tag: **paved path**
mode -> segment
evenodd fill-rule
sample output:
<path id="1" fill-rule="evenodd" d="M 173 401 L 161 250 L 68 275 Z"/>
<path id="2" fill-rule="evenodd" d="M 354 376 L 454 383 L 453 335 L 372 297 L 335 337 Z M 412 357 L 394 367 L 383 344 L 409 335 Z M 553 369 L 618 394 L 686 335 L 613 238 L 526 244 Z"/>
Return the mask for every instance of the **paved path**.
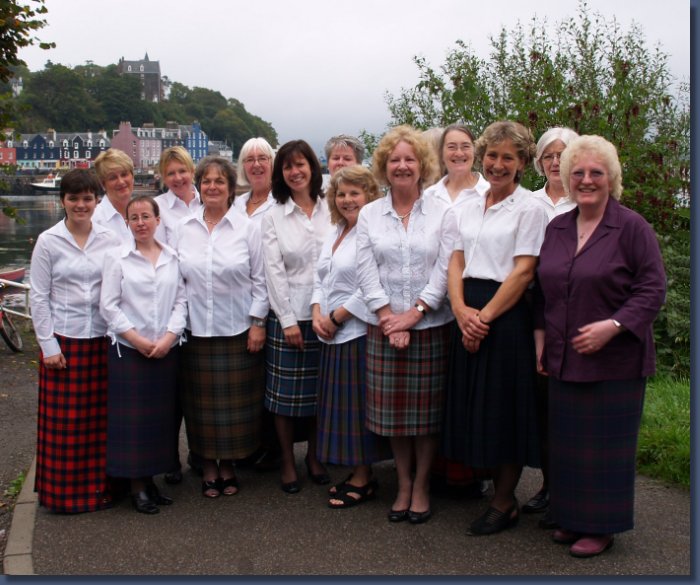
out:
<path id="1" fill-rule="evenodd" d="M 690 576 L 691 564 L 690 494 L 640 476 L 637 483 L 636 529 L 618 536 L 612 549 L 597 559 L 572 559 L 564 546 L 552 544 L 548 532 L 537 528 L 538 515 L 523 515 L 517 528 L 489 537 L 470 537 L 465 534 L 467 523 L 485 508 L 487 500 L 470 500 L 433 496 L 434 517 L 425 525 L 391 524 L 385 519 L 395 491 L 394 472 L 390 461 L 375 467 L 381 487 L 375 500 L 349 510 L 332 510 L 325 506 L 325 488 L 304 479 L 299 495 L 285 495 L 278 487 L 278 474 L 239 470 L 242 491 L 236 496 L 207 500 L 200 495 L 199 478 L 188 468 L 181 486 L 163 486 L 161 490 L 176 499 L 175 504 L 154 517 L 136 513 L 127 500 L 107 511 L 71 516 L 56 515 L 36 506 L 29 476 L 17 504 L 5 554 L 5 574 L 74 575 L 447 575 L 455 576 L 518 575 Z M 526 470 L 517 493 L 522 502 L 537 489 L 539 472 Z M 340 480 L 348 470 L 331 466 L 332 478 Z M 297 453 L 298 468 L 301 475 L 303 453 Z"/>

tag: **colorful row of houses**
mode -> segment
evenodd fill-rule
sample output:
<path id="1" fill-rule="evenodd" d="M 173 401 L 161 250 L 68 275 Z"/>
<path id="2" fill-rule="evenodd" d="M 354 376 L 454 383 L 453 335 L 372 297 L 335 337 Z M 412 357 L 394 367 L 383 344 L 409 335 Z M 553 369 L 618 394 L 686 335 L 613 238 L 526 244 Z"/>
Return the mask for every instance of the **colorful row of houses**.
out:
<path id="1" fill-rule="evenodd" d="M 211 141 L 196 120 L 192 125 L 181 125 L 170 121 L 164 128 L 158 128 L 151 124 L 145 124 L 141 127 L 132 127 L 130 122 L 121 122 L 110 138 L 105 130 L 94 133 L 90 131 L 62 133 L 50 128 L 46 133 L 19 134 L 12 130 L 5 130 L 6 141 L 0 142 L 0 165 L 13 165 L 19 169 L 36 172 L 51 171 L 58 169 L 91 167 L 99 154 L 109 148 L 117 148 L 127 153 L 131 158 L 137 171 L 148 172 L 156 169 L 163 149 L 173 146 L 182 146 L 188 150 L 195 163 L 208 154 L 216 154 L 232 160 L 233 154 L 231 147 L 219 141 Z"/>

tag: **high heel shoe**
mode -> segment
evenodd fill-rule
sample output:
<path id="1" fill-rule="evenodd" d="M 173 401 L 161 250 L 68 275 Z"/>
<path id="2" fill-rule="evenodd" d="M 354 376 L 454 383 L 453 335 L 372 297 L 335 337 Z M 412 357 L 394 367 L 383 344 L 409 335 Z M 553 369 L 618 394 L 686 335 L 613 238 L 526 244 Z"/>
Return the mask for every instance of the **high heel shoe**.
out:
<path id="1" fill-rule="evenodd" d="M 305 459 L 306 468 L 307 468 L 308 475 L 315 484 L 320 485 L 326 485 L 330 483 L 330 478 L 329 474 L 325 471 L 321 473 L 316 474 L 312 473 L 310 465 L 308 459 Z"/>

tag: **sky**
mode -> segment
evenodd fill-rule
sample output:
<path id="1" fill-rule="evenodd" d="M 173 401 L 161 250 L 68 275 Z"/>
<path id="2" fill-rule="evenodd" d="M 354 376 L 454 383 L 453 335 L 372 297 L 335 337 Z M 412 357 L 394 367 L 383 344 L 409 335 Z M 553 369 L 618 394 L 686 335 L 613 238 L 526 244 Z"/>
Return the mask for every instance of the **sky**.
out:
<path id="1" fill-rule="evenodd" d="M 48 25 L 37 33 L 41 41 L 56 42 L 56 48 L 45 52 L 33 46 L 19 52 L 31 71 L 41 70 L 48 60 L 68 66 L 82 65 L 89 60 L 103 67 L 121 59 L 140 60 L 147 52 L 151 60 L 159 60 L 162 75 L 188 86 L 212 89 L 243 103 L 248 111 L 271 123 L 281 143 L 303 137 L 320 153 L 327 138 L 340 133 L 356 135 L 363 129 L 380 135 L 391 121 L 385 94 L 399 95 L 402 89 L 413 87 L 419 79 L 413 57 L 424 57 L 431 66 L 438 69 L 459 38 L 467 43 L 478 56 L 487 60 L 491 49 L 490 38 L 521 23 L 527 31 L 534 17 L 554 30 L 559 23 L 577 16 L 579 0 L 491 0 L 354 0 L 348 3 L 331 0 L 269 0 L 262 2 L 234 0 L 118 0 L 46 0 Z M 629 30 L 633 22 L 640 26 L 649 49 L 658 45 L 669 57 L 669 69 L 679 82 L 690 80 L 690 0 L 586 0 L 592 14 L 600 13 L 608 22 L 615 18 L 624 32 Z"/>

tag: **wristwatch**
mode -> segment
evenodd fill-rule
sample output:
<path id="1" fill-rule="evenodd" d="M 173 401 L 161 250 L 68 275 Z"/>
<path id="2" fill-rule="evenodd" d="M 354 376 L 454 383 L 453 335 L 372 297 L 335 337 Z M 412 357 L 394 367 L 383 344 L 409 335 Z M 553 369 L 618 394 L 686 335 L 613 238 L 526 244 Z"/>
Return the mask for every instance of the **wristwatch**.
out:
<path id="1" fill-rule="evenodd" d="M 262 327 L 264 328 L 266 325 L 266 319 L 262 318 L 253 317 L 251 321 L 253 326 Z"/>
<path id="2" fill-rule="evenodd" d="M 420 303 L 416 302 L 414 306 L 417 310 L 422 316 L 425 316 L 427 313 L 425 306 Z"/>
<path id="3" fill-rule="evenodd" d="M 622 324 L 618 321 L 615 319 L 611 319 L 611 320 L 616 328 L 621 330 L 622 328 Z"/>
<path id="4" fill-rule="evenodd" d="M 343 323 L 336 320 L 334 316 L 334 310 L 331 310 L 329 314 L 329 318 L 332 323 L 338 328 L 342 328 Z"/>

